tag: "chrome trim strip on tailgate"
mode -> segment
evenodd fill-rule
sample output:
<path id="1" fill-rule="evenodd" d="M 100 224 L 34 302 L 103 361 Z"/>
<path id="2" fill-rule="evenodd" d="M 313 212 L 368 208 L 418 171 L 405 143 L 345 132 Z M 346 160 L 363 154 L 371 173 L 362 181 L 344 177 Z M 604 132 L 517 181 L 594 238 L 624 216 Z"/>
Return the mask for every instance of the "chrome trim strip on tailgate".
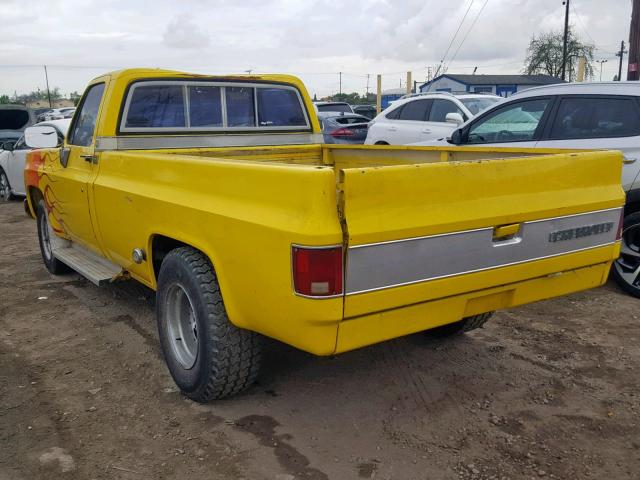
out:
<path id="1" fill-rule="evenodd" d="M 229 134 L 207 135 L 166 135 L 97 137 L 96 142 L 96 151 L 113 150 L 140 150 L 192 148 L 259 146 L 275 146 L 315 144 L 324 143 L 323 134 L 300 133 L 272 134 Z"/>
<path id="2" fill-rule="evenodd" d="M 494 227 L 484 228 L 349 247 L 347 254 L 345 291 L 347 295 L 367 292 L 497 268 L 572 253 L 615 243 L 622 208 L 616 208 L 579 214 L 532 221 L 522 223 L 515 237 L 502 241 L 493 238 Z"/>

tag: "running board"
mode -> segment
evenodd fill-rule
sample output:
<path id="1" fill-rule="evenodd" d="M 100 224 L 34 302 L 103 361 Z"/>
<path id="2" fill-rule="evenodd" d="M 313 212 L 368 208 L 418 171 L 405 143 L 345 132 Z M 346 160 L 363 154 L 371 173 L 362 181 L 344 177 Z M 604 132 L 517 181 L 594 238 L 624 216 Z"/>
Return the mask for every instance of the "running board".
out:
<path id="1" fill-rule="evenodd" d="M 99 286 L 105 283 L 110 283 L 123 273 L 122 268 L 117 265 L 85 248 L 74 243 L 65 242 L 68 246 L 57 248 L 53 250 L 53 254 L 57 259 L 61 261 L 96 285 Z"/>

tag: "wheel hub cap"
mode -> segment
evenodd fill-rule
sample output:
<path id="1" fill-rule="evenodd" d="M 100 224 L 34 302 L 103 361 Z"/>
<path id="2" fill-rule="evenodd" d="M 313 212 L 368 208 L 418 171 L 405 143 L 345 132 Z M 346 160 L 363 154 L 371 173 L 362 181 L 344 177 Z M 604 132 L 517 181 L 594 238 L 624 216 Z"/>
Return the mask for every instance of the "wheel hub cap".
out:
<path id="1" fill-rule="evenodd" d="M 622 235 L 621 244 L 621 256 L 614 264 L 614 268 L 616 268 L 617 272 L 624 281 L 631 286 L 640 289 L 640 225 L 634 225 L 625 230 Z"/>
<path id="2" fill-rule="evenodd" d="M 166 297 L 166 317 L 165 321 L 167 338 L 170 344 L 175 358 L 184 369 L 191 369 L 195 364 L 198 354 L 198 331 L 194 308 L 187 292 L 179 283 L 170 287 Z"/>

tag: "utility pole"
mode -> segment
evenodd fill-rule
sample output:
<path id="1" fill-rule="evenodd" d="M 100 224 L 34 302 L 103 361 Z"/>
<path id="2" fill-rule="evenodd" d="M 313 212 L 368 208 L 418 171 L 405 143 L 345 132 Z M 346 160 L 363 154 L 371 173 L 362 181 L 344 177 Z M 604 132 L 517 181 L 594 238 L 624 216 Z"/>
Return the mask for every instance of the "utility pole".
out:
<path id="1" fill-rule="evenodd" d="M 378 74 L 377 77 L 377 85 L 376 104 L 376 108 L 378 115 L 382 110 L 381 105 L 382 83 L 382 75 Z"/>
<path id="2" fill-rule="evenodd" d="M 631 19 L 629 42 L 628 70 L 627 75 L 627 80 L 634 81 L 640 80 L 639 66 L 640 62 L 640 0 L 633 0 L 632 14 Z"/>
<path id="3" fill-rule="evenodd" d="M 570 0 L 565 0 L 562 4 L 566 6 L 565 11 L 564 38 L 563 36 L 563 60 L 561 78 L 564 82 L 566 74 L 567 53 L 569 30 L 569 6 Z"/>
<path id="4" fill-rule="evenodd" d="M 606 64 L 608 60 L 606 59 L 601 59 L 603 60 L 599 60 L 596 62 L 600 64 L 600 81 L 602 81 L 602 75 L 603 65 L 605 62 Z"/>
<path id="5" fill-rule="evenodd" d="M 620 51 L 615 55 L 620 58 L 619 63 L 619 68 L 618 72 L 617 81 L 621 81 L 621 77 L 623 58 L 624 54 L 628 52 L 625 49 L 625 43 L 626 42 L 622 41 Z"/>
<path id="6" fill-rule="evenodd" d="M 50 90 L 49 86 L 47 68 L 45 64 L 44 66 L 45 77 L 46 81 L 47 93 L 49 105 L 50 108 L 52 108 L 52 104 Z"/>
<path id="7" fill-rule="evenodd" d="M 367 79 L 366 94 L 366 98 L 370 97 L 369 96 L 369 86 L 370 74 L 367 74 Z"/>
<path id="8" fill-rule="evenodd" d="M 340 70 L 339 75 L 339 93 L 342 94 L 342 73 Z"/>

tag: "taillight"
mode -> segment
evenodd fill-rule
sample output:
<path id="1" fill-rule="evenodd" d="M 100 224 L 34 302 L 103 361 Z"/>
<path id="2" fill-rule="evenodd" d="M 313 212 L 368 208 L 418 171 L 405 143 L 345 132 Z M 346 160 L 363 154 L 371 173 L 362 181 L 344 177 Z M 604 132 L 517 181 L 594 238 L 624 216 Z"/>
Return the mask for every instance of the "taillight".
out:
<path id="1" fill-rule="evenodd" d="M 308 247 L 292 246 L 293 279 L 295 292 L 301 295 L 316 297 L 323 297 L 343 294 L 343 251 L 341 246 L 335 247 Z"/>
<path id="2" fill-rule="evenodd" d="M 622 237 L 623 229 L 624 213 L 624 209 L 621 209 L 619 222 L 616 236 L 616 240 L 620 240 Z"/>
<path id="3" fill-rule="evenodd" d="M 341 128 L 331 132 L 331 134 L 330 135 L 334 137 L 343 137 L 354 136 L 355 134 L 353 131 L 347 128 Z"/>

